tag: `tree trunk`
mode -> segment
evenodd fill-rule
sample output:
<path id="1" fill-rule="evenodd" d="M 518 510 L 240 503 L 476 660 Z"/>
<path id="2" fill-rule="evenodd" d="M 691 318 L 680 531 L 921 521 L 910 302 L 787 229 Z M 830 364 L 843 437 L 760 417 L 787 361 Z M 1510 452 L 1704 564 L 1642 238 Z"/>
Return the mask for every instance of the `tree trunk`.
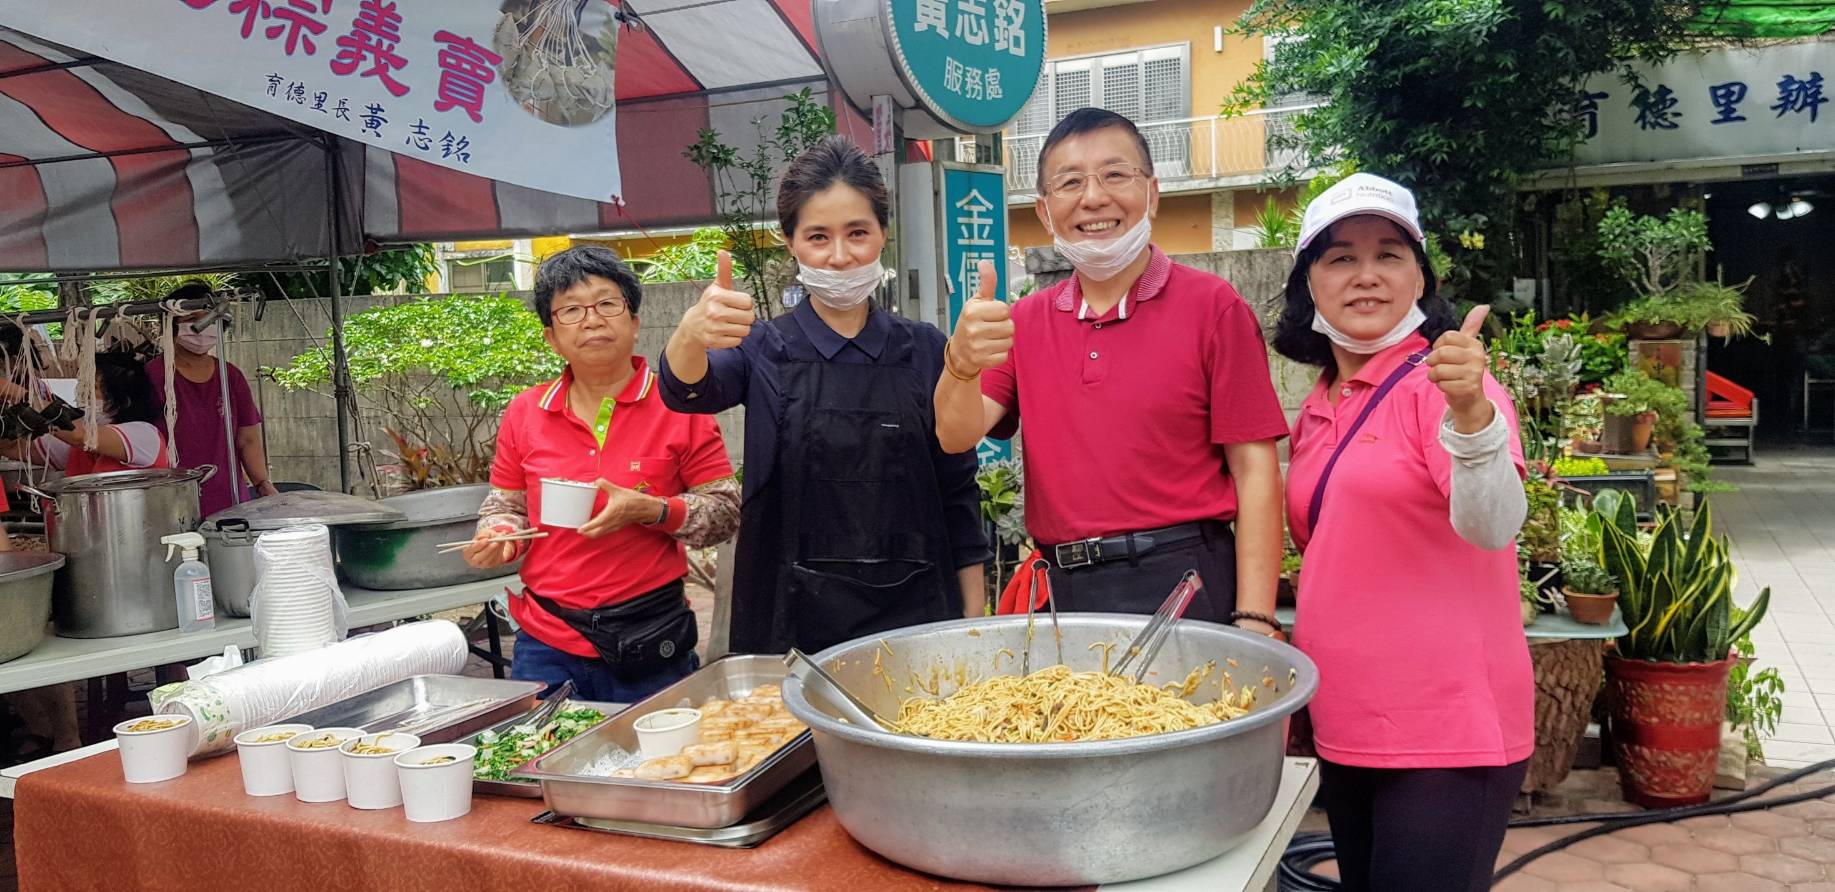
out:
<path id="1" fill-rule="evenodd" d="M 1547 642 L 1530 642 L 1536 688 L 1535 713 L 1536 745 L 1522 789 L 1526 793 L 1551 791 L 1567 777 L 1586 729 L 1603 677 L 1603 642 L 1596 640 L 1567 640 Z"/>

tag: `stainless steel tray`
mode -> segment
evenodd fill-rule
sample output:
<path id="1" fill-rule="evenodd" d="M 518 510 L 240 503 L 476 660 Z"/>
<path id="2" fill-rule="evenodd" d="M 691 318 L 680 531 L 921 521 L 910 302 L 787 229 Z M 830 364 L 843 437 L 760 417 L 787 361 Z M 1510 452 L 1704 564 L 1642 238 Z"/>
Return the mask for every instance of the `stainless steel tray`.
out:
<path id="1" fill-rule="evenodd" d="M 566 818 L 547 811 L 533 819 L 533 823 L 599 832 L 694 843 L 727 848 L 750 848 L 760 845 L 822 804 L 827 799 L 819 771 L 810 770 L 795 778 L 785 787 L 737 824 L 712 830 L 628 821 L 614 821 L 585 818 Z"/>
<path id="2" fill-rule="evenodd" d="M 487 794 L 534 799 L 542 798 L 540 781 L 532 779 L 520 779 L 515 776 L 518 772 L 513 772 L 510 780 L 490 780 L 474 778 L 473 794 Z M 515 726 L 525 720 L 534 708 L 524 712 L 458 740 L 457 742 L 476 746 L 478 737 L 489 731 L 501 732 Z M 571 700 L 567 708 L 594 708 L 605 714 L 607 722 L 627 708 L 629 704 Z M 590 728 L 580 733 L 589 733 Z"/>
<path id="3" fill-rule="evenodd" d="M 787 672 L 781 657 L 765 655 L 732 655 L 722 658 L 607 721 L 528 763 L 519 773 L 540 780 L 547 808 L 564 817 L 637 822 L 713 830 L 735 825 L 817 762 L 807 731 L 773 753 L 748 772 L 721 784 L 699 784 L 592 776 L 583 773 L 609 749 L 621 753 L 637 753 L 635 720 L 658 709 L 698 705 L 711 698 L 736 699 L 762 684 L 781 684 Z"/>
<path id="4" fill-rule="evenodd" d="M 544 685 L 539 682 L 473 678 L 453 675 L 419 675 L 285 720 L 320 727 L 358 727 L 368 732 L 399 731 L 415 734 L 426 744 L 451 742 L 514 716 L 520 716 L 530 711 Z"/>

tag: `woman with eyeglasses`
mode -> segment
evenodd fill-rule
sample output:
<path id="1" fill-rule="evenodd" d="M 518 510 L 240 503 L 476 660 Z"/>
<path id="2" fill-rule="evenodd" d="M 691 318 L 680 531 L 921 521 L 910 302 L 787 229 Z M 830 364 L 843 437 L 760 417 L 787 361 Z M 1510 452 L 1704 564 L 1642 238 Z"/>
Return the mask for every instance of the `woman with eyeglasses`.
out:
<path id="1" fill-rule="evenodd" d="M 463 554 L 474 567 L 495 567 L 522 557 L 523 591 L 508 600 L 517 626 L 511 677 L 547 683 L 545 695 L 571 679 L 581 700 L 634 703 L 696 669 L 697 621 L 684 595 L 685 546 L 703 547 L 726 540 L 738 525 L 738 487 L 715 419 L 670 411 L 657 393 L 656 375 L 635 352 L 642 292 L 638 278 L 613 252 L 598 246 L 578 246 L 548 258 L 538 272 L 534 302 L 549 344 L 567 363 L 561 378 L 521 393 L 505 409 L 476 538 Z M 554 478 L 593 484 L 597 489 L 592 519 L 575 529 L 542 522 L 542 480 Z M 539 525 L 544 537 L 502 543 L 494 538 Z"/>
<path id="2" fill-rule="evenodd" d="M 792 161 L 781 182 L 777 206 L 784 239 L 798 266 L 799 299 L 786 315 L 756 325 L 752 296 L 733 289 L 731 259 L 722 253 L 718 278 L 687 313 L 669 342 L 662 366 L 663 400 L 681 411 L 712 414 L 740 404 L 746 407 L 744 506 L 733 591 L 731 645 L 735 652 L 781 653 L 793 645 L 811 653 L 859 636 L 986 612 L 982 567 L 989 554 L 981 519 L 974 455 L 947 455 L 938 447 L 929 395 L 943 369 L 944 335 L 934 327 L 899 317 L 873 304 L 872 296 L 889 275 L 880 262 L 889 214 L 888 194 L 877 167 L 861 150 L 841 137 L 827 138 Z"/>

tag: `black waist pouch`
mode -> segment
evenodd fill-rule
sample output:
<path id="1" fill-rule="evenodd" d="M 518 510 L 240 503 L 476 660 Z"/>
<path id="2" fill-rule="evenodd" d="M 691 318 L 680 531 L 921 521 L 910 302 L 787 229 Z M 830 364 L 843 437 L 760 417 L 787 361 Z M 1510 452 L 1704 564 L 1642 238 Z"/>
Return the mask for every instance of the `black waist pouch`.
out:
<path id="1" fill-rule="evenodd" d="M 682 582 L 678 580 L 631 600 L 605 608 L 586 610 L 566 608 L 532 591 L 528 593 L 542 609 L 564 622 L 592 645 L 616 677 L 635 678 L 651 674 L 674 662 L 698 644 L 698 629 L 696 618 L 686 599 Z"/>

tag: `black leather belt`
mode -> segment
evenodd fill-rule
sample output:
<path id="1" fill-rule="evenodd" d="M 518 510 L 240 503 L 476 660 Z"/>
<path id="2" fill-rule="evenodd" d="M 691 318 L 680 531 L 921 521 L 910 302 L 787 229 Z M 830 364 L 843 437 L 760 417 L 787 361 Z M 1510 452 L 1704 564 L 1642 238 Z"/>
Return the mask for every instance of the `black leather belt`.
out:
<path id="1" fill-rule="evenodd" d="M 1113 561 L 1130 559 L 1161 548 L 1212 535 L 1230 536 L 1229 526 L 1221 521 L 1207 520 L 1156 529 L 1044 546 L 1040 549 L 1056 567 L 1068 570 Z"/>

